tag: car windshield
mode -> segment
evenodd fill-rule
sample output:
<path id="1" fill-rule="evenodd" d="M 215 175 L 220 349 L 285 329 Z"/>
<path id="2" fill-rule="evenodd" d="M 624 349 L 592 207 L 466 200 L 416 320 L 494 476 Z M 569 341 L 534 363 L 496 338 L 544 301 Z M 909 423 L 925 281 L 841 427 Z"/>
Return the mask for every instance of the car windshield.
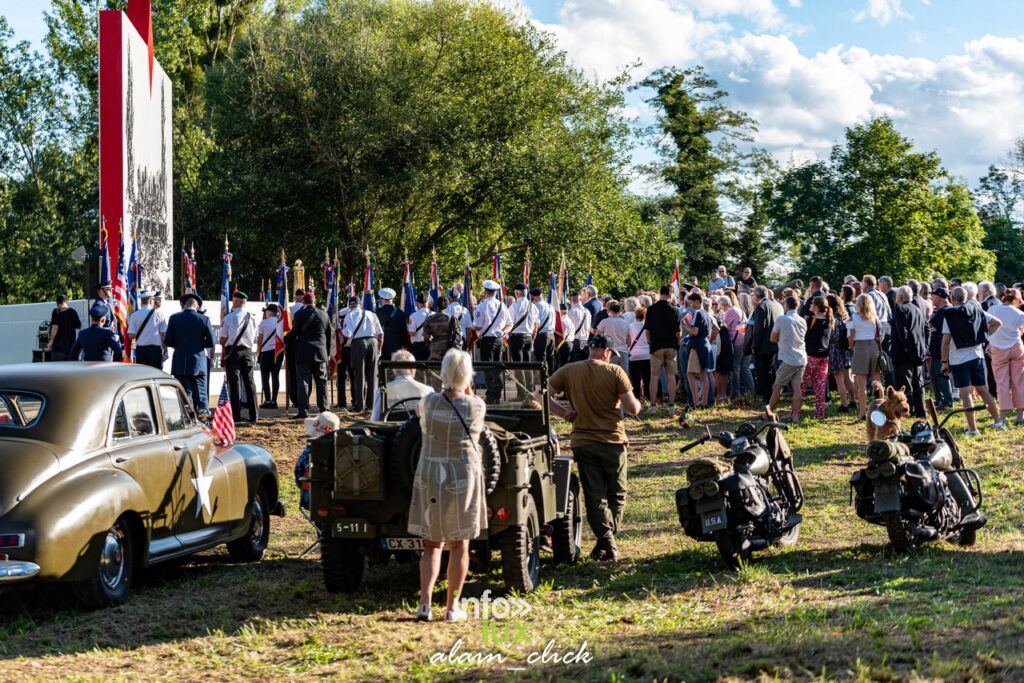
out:
<path id="1" fill-rule="evenodd" d="M 538 363 L 501 363 L 476 361 L 474 365 L 473 392 L 482 399 L 487 399 L 489 380 L 497 389 L 498 399 L 490 403 L 489 410 L 500 410 L 504 412 L 533 411 L 541 410 L 541 406 L 534 399 L 532 395 L 546 386 L 547 375 L 545 365 Z M 379 364 L 379 382 L 392 389 L 391 395 L 383 397 L 384 411 L 401 412 L 412 413 L 418 400 L 402 398 L 407 392 L 393 382 L 397 376 L 414 372 L 413 380 L 426 384 L 435 390 L 440 388 L 440 362 L 434 361 L 405 362 L 383 361 Z M 394 400 L 395 394 L 400 397 L 398 401 Z"/>
<path id="2" fill-rule="evenodd" d="M 37 424 L 45 409 L 45 400 L 41 395 L 29 392 L 14 390 L 0 390 L 0 427 L 21 428 L 29 428 Z"/>

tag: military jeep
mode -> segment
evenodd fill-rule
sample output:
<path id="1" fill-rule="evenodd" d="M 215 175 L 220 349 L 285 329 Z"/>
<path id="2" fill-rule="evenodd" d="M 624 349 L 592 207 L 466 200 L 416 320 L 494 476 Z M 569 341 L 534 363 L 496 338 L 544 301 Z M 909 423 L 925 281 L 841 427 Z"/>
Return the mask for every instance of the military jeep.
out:
<path id="1" fill-rule="evenodd" d="M 571 470 L 571 457 L 561 455 L 549 421 L 546 366 L 540 363 L 475 363 L 474 391 L 483 398 L 488 378 L 501 377 L 501 400 L 487 406 L 486 427 L 480 442 L 487 496 L 488 526 L 470 545 L 473 568 L 487 570 L 494 550 L 499 550 L 504 584 L 509 589 L 526 593 L 539 585 L 541 548 L 549 548 L 555 562 L 572 564 L 580 557 L 581 505 L 578 480 Z M 367 564 L 380 564 L 390 560 L 415 561 L 423 547 L 423 540 L 408 533 L 407 525 L 414 475 L 420 455 L 422 431 L 415 413 L 418 399 L 388 401 L 387 384 L 397 370 L 415 369 L 417 380 L 438 388 L 440 363 L 436 362 L 381 362 L 377 386 L 382 388 L 380 421 L 361 421 L 310 441 L 310 516 L 322 531 L 321 558 L 326 589 L 330 592 L 354 592 L 361 585 Z M 542 391 L 540 404 L 530 397 L 534 390 Z"/>

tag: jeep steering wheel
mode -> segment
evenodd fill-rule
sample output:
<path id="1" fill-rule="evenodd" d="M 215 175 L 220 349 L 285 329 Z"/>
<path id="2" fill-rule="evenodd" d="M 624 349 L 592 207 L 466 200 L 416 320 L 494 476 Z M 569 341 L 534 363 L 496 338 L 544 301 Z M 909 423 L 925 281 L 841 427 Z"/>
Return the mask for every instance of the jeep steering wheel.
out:
<path id="1" fill-rule="evenodd" d="M 382 414 L 381 421 L 388 421 L 392 412 L 404 404 L 411 402 L 417 402 L 421 400 L 421 397 L 409 397 L 399 401 L 392 405 L 389 405 L 386 411 Z M 403 411 L 410 417 L 414 415 L 414 410 L 410 410 L 409 408 L 404 408 Z"/>

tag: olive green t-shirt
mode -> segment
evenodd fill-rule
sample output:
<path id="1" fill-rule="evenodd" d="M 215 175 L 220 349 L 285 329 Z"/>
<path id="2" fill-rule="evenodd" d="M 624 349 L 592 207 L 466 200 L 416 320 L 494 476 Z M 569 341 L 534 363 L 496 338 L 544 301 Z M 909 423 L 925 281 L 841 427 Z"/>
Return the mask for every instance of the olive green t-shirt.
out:
<path id="1" fill-rule="evenodd" d="M 620 395 L 632 391 L 632 386 L 626 372 L 620 367 L 610 363 L 587 360 L 565 365 L 549 378 L 550 389 L 555 393 L 564 392 L 576 413 L 570 441 L 572 447 L 597 443 L 612 444 L 627 444 L 627 438 L 619 399 Z"/>

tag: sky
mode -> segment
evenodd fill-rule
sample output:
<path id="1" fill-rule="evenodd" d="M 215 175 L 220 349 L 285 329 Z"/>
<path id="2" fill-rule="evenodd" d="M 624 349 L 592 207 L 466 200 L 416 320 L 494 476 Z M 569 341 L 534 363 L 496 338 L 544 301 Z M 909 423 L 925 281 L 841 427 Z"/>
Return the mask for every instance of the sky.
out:
<path id="1" fill-rule="evenodd" d="M 636 79 L 661 66 L 685 67 L 699 64 L 729 92 L 728 106 L 745 111 L 760 123 L 755 143 L 770 150 L 782 163 L 825 157 L 847 127 L 878 115 L 891 116 L 900 132 L 914 141 L 918 149 L 937 152 L 948 169 L 974 186 L 990 165 L 1004 160 L 1011 145 L 1024 131 L 1024 0 L 499 0 L 506 5 L 520 5 L 528 20 L 554 35 L 573 63 L 592 79 L 608 79 L 638 61 L 643 65 L 631 72 Z M 0 10 L 14 29 L 15 37 L 41 46 L 49 0 L 0 0 Z M 631 95 L 625 114 L 643 126 L 654 120 L 639 91 Z M 633 156 L 646 162 L 653 153 L 641 147 Z"/>

